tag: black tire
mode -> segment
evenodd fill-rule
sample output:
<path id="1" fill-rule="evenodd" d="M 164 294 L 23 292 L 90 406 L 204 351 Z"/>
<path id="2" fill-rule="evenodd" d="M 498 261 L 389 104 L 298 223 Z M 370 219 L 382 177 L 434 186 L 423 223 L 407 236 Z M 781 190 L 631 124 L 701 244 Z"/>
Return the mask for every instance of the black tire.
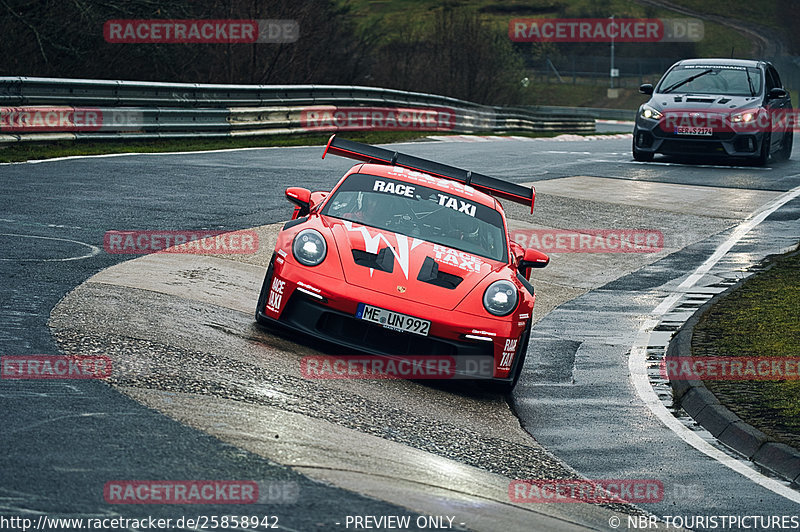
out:
<path id="1" fill-rule="evenodd" d="M 503 381 L 487 383 L 490 391 L 506 395 L 511 393 L 518 382 L 522 372 L 528 348 L 532 325 L 530 320 L 529 320 L 521 338 L 518 350 L 515 356 L 511 373 L 512 379 L 509 381 Z"/>
<path id="2" fill-rule="evenodd" d="M 769 160 L 770 155 L 771 141 L 771 134 L 767 133 L 762 140 L 761 150 L 758 156 L 755 160 L 755 164 L 758 166 L 765 166 Z"/>
<path id="3" fill-rule="evenodd" d="M 648 162 L 652 161 L 654 157 L 654 153 L 650 152 L 644 152 L 637 149 L 635 145 L 635 135 L 632 148 L 632 152 L 634 160 L 641 162 Z"/>
<path id="4" fill-rule="evenodd" d="M 255 312 L 255 318 L 257 322 L 264 324 L 269 324 L 264 319 L 259 316 L 259 312 L 265 308 L 270 289 L 270 286 L 274 270 L 274 255 L 271 260 L 264 279 L 258 300 Z"/>
<path id="5" fill-rule="evenodd" d="M 793 146 L 793 131 L 789 131 L 784 134 L 784 136 L 780 150 L 776 154 L 780 160 L 786 160 L 790 159 Z"/>

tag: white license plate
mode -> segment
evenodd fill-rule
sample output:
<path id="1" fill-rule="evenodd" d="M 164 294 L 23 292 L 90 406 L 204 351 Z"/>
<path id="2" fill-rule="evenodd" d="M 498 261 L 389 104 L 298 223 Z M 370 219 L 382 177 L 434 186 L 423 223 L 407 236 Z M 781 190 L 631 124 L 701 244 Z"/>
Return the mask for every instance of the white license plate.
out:
<path id="1" fill-rule="evenodd" d="M 357 310 L 356 318 L 364 320 L 381 325 L 386 328 L 404 332 L 407 332 L 423 336 L 427 336 L 430 328 L 430 321 L 376 307 L 360 303 Z"/>
<path id="2" fill-rule="evenodd" d="M 691 135 L 712 136 L 713 132 L 712 128 L 704 127 L 675 127 L 675 134 L 682 135 Z"/>

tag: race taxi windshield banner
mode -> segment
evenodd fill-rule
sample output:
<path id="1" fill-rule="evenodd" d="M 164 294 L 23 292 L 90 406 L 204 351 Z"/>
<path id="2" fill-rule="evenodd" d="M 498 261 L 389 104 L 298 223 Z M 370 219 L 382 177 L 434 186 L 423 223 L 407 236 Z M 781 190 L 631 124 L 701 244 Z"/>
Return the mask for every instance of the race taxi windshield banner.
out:
<path id="1" fill-rule="evenodd" d="M 458 183 L 445 182 L 453 188 L 440 190 L 420 184 L 430 176 L 416 172 L 417 182 L 400 180 L 364 174 L 353 174 L 338 188 L 327 202 L 322 214 L 352 221 L 440 244 L 495 260 L 505 260 L 507 256 L 504 225 L 501 213 L 473 199 L 455 193 L 455 187 L 468 188 Z"/>

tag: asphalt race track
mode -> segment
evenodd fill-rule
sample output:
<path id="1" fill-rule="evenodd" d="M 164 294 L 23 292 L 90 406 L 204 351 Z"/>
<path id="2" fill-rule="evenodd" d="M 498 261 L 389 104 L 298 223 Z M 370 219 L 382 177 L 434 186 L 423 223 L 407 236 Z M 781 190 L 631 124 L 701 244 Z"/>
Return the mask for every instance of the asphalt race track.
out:
<path id="1" fill-rule="evenodd" d="M 645 354 L 662 349 L 670 335 L 654 330 L 655 318 L 686 319 L 686 299 L 708 297 L 749 273 L 763 257 L 796 246 L 800 228 L 800 157 L 761 168 L 735 163 L 658 158 L 652 163 L 636 163 L 630 155 L 630 135 L 586 140 L 442 138 L 398 145 L 400 151 L 523 183 L 534 183 L 538 194 L 533 216 L 514 204 L 505 207 L 515 230 L 644 228 L 663 234 L 663 250 L 651 253 L 555 253 L 548 267 L 533 274 L 538 299 L 526 370 L 509 400 L 460 383 L 432 385 L 414 381 L 312 381 L 299 374 L 299 358 L 327 349 L 255 326 L 252 315 L 275 233 L 292 211 L 282 192 L 289 185 L 327 191 L 352 163 L 334 156 L 320 161 L 321 147 L 252 149 L 220 152 L 90 157 L 1 166 L 0 285 L 0 355 L 67 354 L 111 356 L 115 372 L 109 380 L 0 380 L 3 455 L 0 459 L 0 514 L 28 517 L 125 518 L 227 515 L 275 516 L 282 530 L 355 530 L 353 516 L 409 516 L 412 530 L 597 530 L 626 529 L 641 516 L 798 515 L 800 494 L 768 474 L 747 466 L 683 416 L 675 431 L 663 421 L 670 399 L 640 372 Z M 103 235 L 110 230 L 231 230 L 254 228 L 259 236 L 259 251 L 248 255 L 115 255 L 103 251 Z M 507 492 L 510 479 L 561 479 L 581 476 L 591 479 L 652 479 L 664 485 L 664 499 L 636 505 L 512 503 Z M 255 505 L 177 505 L 109 504 L 103 494 L 107 482 L 133 480 L 243 480 L 259 482 L 261 496 Z M 747 231 L 737 230 L 768 204 L 775 208 Z M 664 398 L 662 408 L 647 399 L 652 392 Z M 696 445 L 687 430 L 706 442 Z"/>

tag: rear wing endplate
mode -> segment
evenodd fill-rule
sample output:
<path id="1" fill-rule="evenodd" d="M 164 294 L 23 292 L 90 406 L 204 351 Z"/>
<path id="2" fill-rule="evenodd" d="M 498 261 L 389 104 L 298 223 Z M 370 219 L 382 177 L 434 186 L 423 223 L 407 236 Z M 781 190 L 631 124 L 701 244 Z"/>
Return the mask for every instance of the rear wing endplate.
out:
<path id="1" fill-rule="evenodd" d="M 336 137 L 332 135 L 322 155 L 323 160 L 328 153 L 369 163 L 391 165 L 418 171 L 438 177 L 456 181 L 470 186 L 489 195 L 513 201 L 525 205 L 530 205 L 531 212 L 533 212 L 535 197 L 535 191 L 533 187 L 527 187 L 492 177 L 401 153 L 394 151 Z"/>

